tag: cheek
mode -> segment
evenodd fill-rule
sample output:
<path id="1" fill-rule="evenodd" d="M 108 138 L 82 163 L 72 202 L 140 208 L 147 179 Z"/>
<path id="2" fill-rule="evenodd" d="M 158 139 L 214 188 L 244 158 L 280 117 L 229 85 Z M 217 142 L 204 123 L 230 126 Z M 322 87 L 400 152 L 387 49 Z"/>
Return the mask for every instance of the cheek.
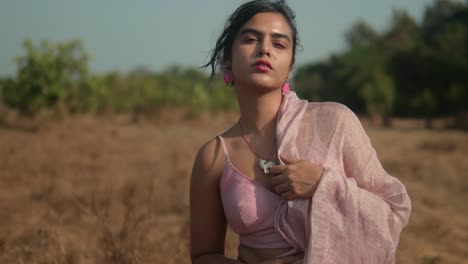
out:
<path id="1" fill-rule="evenodd" d="M 239 47 L 234 47 L 232 48 L 231 57 L 231 64 L 232 70 L 235 70 L 239 68 L 239 64 L 243 63 L 242 62 L 242 56 L 239 55 L 243 52 L 241 52 Z"/>
<path id="2" fill-rule="evenodd" d="M 278 70 L 281 74 L 282 76 L 283 74 L 286 79 L 291 69 L 292 65 L 291 66 L 292 61 L 292 57 L 290 55 L 286 55 L 279 59 L 281 60 L 280 66 L 281 65 L 278 69 Z"/>
<path id="3" fill-rule="evenodd" d="M 232 59 L 231 68 L 234 73 L 238 71 L 239 74 L 248 70 L 248 67 L 245 66 L 249 64 L 249 54 L 250 54 L 248 50 L 240 47 L 236 48 L 233 48 L 232 53 Z"/>

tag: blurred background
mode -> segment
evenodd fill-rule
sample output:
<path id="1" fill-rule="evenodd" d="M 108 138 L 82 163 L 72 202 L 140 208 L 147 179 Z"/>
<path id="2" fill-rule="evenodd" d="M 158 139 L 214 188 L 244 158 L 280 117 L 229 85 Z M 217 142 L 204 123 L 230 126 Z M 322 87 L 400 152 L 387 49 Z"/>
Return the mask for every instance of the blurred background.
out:
<path id="1" fill-rule="evenodd" d="M 18 0 L 0 2 L 0 220 L 0 263 L 189 263 L 189 218 L 188 189 L 191 170 L 196 152 L 202 144 L 230 127 L 238 119 L 238 106 L 233 89 L 225 85 L 219 75 L 210 81 L 208 70 L 202 69 L 229 14 L 245 1 L 97 1 Z M 414 201 L 410 224 L 402 232 L 396 263 L 468 263 L 468 116 L 468 1 L 445 0 L 329 1 L 287 1 L 295 12 L 301 41 L 291 82 L 299 97 L 313 101 L 334 101 L 344 103 L 359 115 L 385 169 L 404 183 Z M 237 237 L 228 229 L 226 251 L 229 256 L 236 257 Z"/>

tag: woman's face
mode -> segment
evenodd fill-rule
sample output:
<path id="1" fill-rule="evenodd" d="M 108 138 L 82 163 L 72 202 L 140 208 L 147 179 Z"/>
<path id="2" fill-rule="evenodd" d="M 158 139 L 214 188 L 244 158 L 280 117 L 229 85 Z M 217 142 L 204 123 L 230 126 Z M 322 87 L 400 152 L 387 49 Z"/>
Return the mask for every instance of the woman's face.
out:
<path id="1" fill-rule="evenodd" d="M 292 65 L 293 47 L 293 42 L 292 31 L 286 19 L 280 13 L 259 13 L 254 16 L 241 28 L 234 41 L 232 48 L 232 60 L 227 62 L 227 66 L 231 68 L 236 86 L 241 87 L 254 87 L 260 89 L 259 91 L 265 92 L 269 90 L 280 88 L 286 81 Z"/>

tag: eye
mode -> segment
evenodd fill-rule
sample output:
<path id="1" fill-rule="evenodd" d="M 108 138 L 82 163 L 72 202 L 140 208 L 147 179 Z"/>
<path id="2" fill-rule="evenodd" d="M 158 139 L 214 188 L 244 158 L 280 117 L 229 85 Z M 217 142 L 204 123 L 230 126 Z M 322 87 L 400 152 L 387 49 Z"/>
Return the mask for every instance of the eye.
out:
<path id="1" fill-rule="evenodd" d="M 283 43 L 279 42 L 275 42 L 274 45 L 275 47 L 281 49 L 285 49 L 286 47 Z"/>
<path id="2" fill-rule="evenodd" d="M 254 37 L 248 37 L 245 39 L 245 43 L 252 43 L 258 40 Z"/>

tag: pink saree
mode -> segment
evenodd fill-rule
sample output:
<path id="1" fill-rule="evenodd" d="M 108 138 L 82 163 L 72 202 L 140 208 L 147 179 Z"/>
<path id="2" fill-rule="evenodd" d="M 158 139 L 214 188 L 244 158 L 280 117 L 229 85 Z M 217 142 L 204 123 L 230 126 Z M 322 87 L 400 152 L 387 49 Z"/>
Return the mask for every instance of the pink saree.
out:
<path id="1" fill-rule="evenodd" d="M 304 259 L 295 263 L 314 264 L 337 264 L 364 263 L 369 264 L 394 263 L 400 233 L 409 220 L 411 208 L 411 201 L 403 184 L 384 170 L 369 139 L 356 115 L 344 105 L 336 103 L 317 103 L 299 99 L 295 92 L 291 91 L 284 96 L 277 119 L 278 159 L 280 154 L 297 159 L 305 159 L 323 164 L 325 170 L 315 194 L 312 199 L 306 200 L 282 201 L 275 215 L 275 227 L 295 249 L 287 254 L 304 251 Z"/>

